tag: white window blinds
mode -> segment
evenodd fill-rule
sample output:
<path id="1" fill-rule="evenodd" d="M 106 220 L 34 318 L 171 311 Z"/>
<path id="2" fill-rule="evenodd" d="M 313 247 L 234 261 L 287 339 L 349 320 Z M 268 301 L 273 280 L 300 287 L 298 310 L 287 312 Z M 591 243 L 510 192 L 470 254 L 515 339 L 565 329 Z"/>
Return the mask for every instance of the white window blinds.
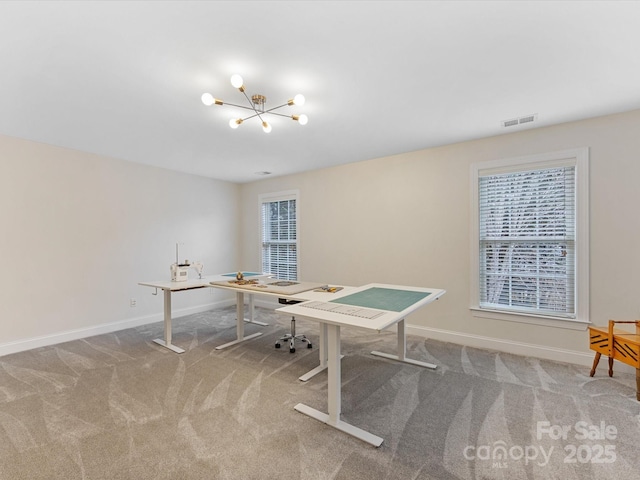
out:
<path id="1" fill-rule="evenodd" d="M 564 167 L 479 176 L 479 305 L 483 308 L 575 318 L 576 310 L 576 172 L 575 166 Z"/>
<path id="2" fill-rule="evenodd" d="M 262 203 L 262 272 L 273 274 L 280 279 L 297 280 L 297 223 L 296 198 L 282 200 L 266 201 Z"/>

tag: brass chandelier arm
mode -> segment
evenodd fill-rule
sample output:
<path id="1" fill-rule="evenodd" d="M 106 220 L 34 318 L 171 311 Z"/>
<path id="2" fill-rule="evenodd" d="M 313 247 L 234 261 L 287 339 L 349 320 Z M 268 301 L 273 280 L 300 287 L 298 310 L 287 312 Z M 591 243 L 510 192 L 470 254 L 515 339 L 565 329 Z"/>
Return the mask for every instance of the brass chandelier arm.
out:
<path id="1" fill-rule="evenodd" d="M 251 118 L 258 117 L 262 114 L 267 114 L 265 113 L 286 117 L 290 119 L 291 115 L 284 114 L 273 111 L 279 108 L 289 105 L 285 104 L 263 111 L 265 112 L 259 112 L 254 108 L 222 101 L 224 105 L 234 106 L 235 107 L 253 111 L 254 115 L 241 119 L 244 121 Z"/>
<path id="2" fill-rule="evenodd" d="M 293 116 L 276 112 L 271 111 L 272 109 L 270 110 L 266 111 L 263 113 L 268 113 L 274 115 L 290 118 Z"/>
<path id="3" fill-rule="evenodd" d="M 240 89 L 240 90 L 244 95 L 247 100 L 251 106 L 251 109 L 255 112 L 255 116 L 249 117 L 250 118 L 257 116 L 264 125 L 264 121 L 262 118 L 261 113 L 263 112 L 259 112 L 256 108 L 254 103 L 249 97 L 246 92 L 244 88 Z"/>
<path id="4" fill-rule="evenodd" d="M 242 121 L 243 122 L 247 120 L 252 118 L 259 117 L 259 114 L 255 113 L 254 115 L 251 115 L 247 117 L 241 119 Z"/>
<path id="5" fill-rule="evenodd" d="M 270 112 L 265 112 L 263 113 L 267 113 L 280 116 L 282 117 L 289 118 L 294 120 L 298 120 L 298 118 L 294 115 L 289 115 L 268 111 Z M 242 122 L 255 117 L 259 117 L 258 113 L 250 116 L 241 119 Z"/>
<path id="6" fill-rule="evenodd" d="M 285 116 L 291 116 L 274 112 L 274 110 L 287 106 L 287 104 L 285 104 L 258 113 L 256 109 L 255 108 L 231 103 L 225 101 L 221 101 L 223 105 L 227 105 L 235 107 L 253 111 L 257 113 L 250 118 L 257 116 L 264 113 L 268 113 L 276 115 Z"/>
<path id="7" fill-rule="evenodd" d="M 263 113 L 271 113 L 272 111 L 289 105 L 290 104 L 286 103 L 281 105 L 268 109 Z"/>
<path id="8" fill-rule="evenodd" d="M 223 101 L 223 104 L 226 105 L 233 106 L 235 107 L 253 111 L 255 111 L 255 109 L 254 108 L 241 105 L 239 105 Z"/>
<path id="9" fill-rule="evenodd" d="M 299 124 L 304 125 L 308 122 L 307 116 L 303 114 L 295 115 L 288 115 L 276 112 L 274 111 L 283 107 L 295 105 L 299 106 L 305 104 L 305 97 L 299 93 L 285 103 L 269 109 L 265 109 L 265 105 L 267 98 L 261 94 L 248 95 L 242 77 L 235 73 L 231 78 L 231 85 L 242 93 L 247 101 L 249 106 L 228 103 L 214 97 L 209 93 L 204 93 L 201 97 L 202 102 L 207 106 L 216 105 L 227 105 L 251 111 L 250 115 L 244 118 L 237 118 L 229 120 L 229 126 L 234 129 L 240 125 L 245 121 L 254 117 L 258 117 L 262 124 L 263 130 L 267 133 L 271 132 L 272 128 L 270 124 L 265 121 L 263 117 L 266 114 L 270 114 L 290 118 L 298 122 Z"/>

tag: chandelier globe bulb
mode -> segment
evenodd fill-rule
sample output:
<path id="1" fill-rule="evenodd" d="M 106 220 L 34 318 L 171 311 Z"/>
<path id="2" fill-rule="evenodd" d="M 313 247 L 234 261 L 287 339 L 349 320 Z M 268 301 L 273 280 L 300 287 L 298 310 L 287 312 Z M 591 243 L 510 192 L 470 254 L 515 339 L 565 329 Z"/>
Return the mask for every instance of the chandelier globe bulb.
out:
<path id="1" fill-rule="evenodd" d="M 243 85 L 243 79 L 239 74 L 235 74 L 231 76 L 231 83 L 234 88 L 241 88 Z"/>
<path id="2" fill-rule="evenodd" d="M 202 101 L 204 105 L 209 106 L 213 105 L 213 104 L 215 101 L 215 99 L 212 94 L 208 93 L 204 93 L 201 97 L 201 101 Z"/>

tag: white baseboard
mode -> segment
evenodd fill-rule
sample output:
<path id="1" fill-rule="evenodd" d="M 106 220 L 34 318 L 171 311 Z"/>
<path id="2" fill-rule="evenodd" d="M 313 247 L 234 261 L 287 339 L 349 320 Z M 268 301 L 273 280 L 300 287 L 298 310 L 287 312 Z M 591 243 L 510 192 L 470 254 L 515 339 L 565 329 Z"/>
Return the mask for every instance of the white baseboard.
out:
<path id="1" fill-rule="evenodd" d="M 44 347 L 65 342 L 137 327 L 144 325 L 164 321 L 164 314 L 160 312 L 149 315 L 72 330 L 1 344 L 0 345 L 0 357 L 6 355 L 36 348 Z M 172 311 L 172 318 L 175 319 L 187 315 L 198 313 L 214 309 L 227 307 L 235 304 L 235 299 L 231 299 Z"/>
<path id="2" fill-rule="evenodd" d="M 406 333 L 423 337 L 456 344 L 525 356 L 574 364 L 591 368 L 594 358 L 594 352 L 582 352 L 520 342 L 515 342 L 499 339 L 451 331 L 412 325 L 406 325 Z M 614 367 L 615 371 L 627 373 L 635 373 L 635 369 L 620 362 L 616 362 Z M 604 356 L 599 367 L 604 375 L 607 370 L 607 360 Z M 588 340 L 585 335 L 585 345 Z"/>
<path id="3" fill-rule="evenodd" d="M 488 337 L 413 325 L 406 325 L 406 333 L 418 336 L 461 345 L 544 359 L 557 361 L 591 367 L 594 358 L 594 354 L 520 342 L 515 342 Z M 78 329 L 6 343 L 0 345 L 0 357 L 5 355 L 79 339 L 126 329 L 163 321 L 163 312 L 149 315 Z M 174 310 L 173 319 L 214 309 L 228 307 L 235 304 L 235 299 L 227 299 L 222 301 Z M 271 309 L 279 308 L 276 300 L 255 300 L 255 306 Z M 636 369 L 617 361 L 614 370 L 629 373 L 634 373 Z M 601 369 L 605 371 L 607 361 L 603 359 Z"/>
<path id="4" fill-rule="evenodd" d="M 516 342 L 464 333 L 414 325 L 406 325 L 406 333 L 426 338 L 430 338 L 440 341 L 501 352 L 562 362 L 591 367 L 593 362 L 594 354 L 520 342 Z M 256 301 L 254 305 L 266 308 L 278 308 L 278 303 L 266 300 L 261 302 Z M 615 369 L 622 371 L 632 372 L 636 370 L 617 361 Z M 395 326 L 388 329 L 390 331 L 395 331 Z M 602 362 L 606 364 L 606 358 Z"/>

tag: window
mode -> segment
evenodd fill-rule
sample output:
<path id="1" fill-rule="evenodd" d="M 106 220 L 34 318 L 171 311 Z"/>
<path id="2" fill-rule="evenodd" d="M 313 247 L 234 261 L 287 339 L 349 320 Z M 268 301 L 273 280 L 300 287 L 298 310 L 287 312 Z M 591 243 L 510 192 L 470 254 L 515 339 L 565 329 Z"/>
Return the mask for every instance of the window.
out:
<path id="1" fill-rule="evenodd" d="M 482 311 L 512 315 L 542 317 L 582 322 L 587 321 L 588 267 L 588 175 L 588 150 L 581 149 L 538 156 L 492 162 L 474 165 L 472 169 L 472 179 L 474 187 L 474 242 L 472 256 L 475 268 L 472 292 L 472 308 Z"/>
<path id="2" fill-rule="evenodd" d="M 260 200 L 261 206 L 261 221 L 262 271 L 276 276 L 281 279 L 296 280 L 298 275 L 297 254 L 297 192 L 286 192 L 267 196 L 261 196 Z"/>

